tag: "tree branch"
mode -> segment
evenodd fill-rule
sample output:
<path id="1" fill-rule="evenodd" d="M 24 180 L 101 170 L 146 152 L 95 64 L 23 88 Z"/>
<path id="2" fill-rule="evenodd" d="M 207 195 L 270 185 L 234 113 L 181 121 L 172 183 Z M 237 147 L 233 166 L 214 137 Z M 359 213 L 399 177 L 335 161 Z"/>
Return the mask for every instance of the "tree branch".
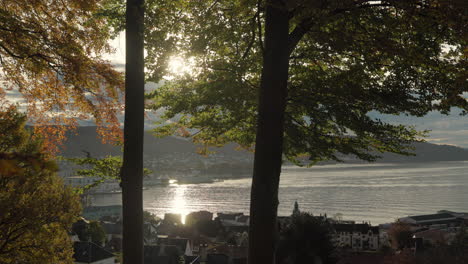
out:
<path id="1" fill-rule="evenodd" d="M 252 33 L 250 41 L 245 51 L 242 56 L 242 59 L 245 59 L 253 46 L 253 45 L 255 41 L 255 26 L 257 18 L 259 15 L 259 10 L 257 10 L 257 11 L 252 19 L 252 24 L 251 35 Z"/>
<path id="2" fill-rule="evenodd" d="M 299 42 L 305 34 L 309 31 L 313 24 L 312 22 L 312 18 L 311 17 L 307 17 L 296 26 L 293 31 L 289 34 L 288 39 L 288 53 L 291 54 Z"/>
<path id="3" fill-rule="evenodd" d="M 288 48 L 290 54 L 292 53 L 299 42 L 302 38 L 311 28 L 313 24 L 312 17 L 306 17 L 299 23 L 289 35 Z M 391 7 L 395 5 L 388 3 L 376 2 L 378 3 L 372 3 L 372 1 L 362 1 L 357 3 L 353 6 L 349 8 L 342 8 L 333 10 L 330 14 L 331 16 L 363 8 L 376 7 Z"/>
<path id="4" fill-rule="evenodd" d="M 257 3 L 257 14 L 258 12 L 257 18 L 257 22 L 258 34 L 259 34 L 258 38 L 260 49 L 263 55 L 264 51 L 264 48 L 262 32 L 262 26 L 260 16 L 260 10 L 262 10 L 261 5 L 261 0 L 258 0 Z"/>

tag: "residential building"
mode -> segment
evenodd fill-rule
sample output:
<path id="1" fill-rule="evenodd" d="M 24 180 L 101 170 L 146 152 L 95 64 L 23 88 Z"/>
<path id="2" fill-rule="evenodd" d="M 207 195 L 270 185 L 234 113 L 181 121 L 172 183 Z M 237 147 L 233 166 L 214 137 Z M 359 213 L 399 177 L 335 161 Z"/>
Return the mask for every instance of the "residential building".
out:
<path id="1" fill-rule="evenodd" d="M 334 231 L 332 234 L 332 241 L 339 247 L 352 249 L 353 251 L 357 251 L 378 250 L 380 245 L 379 236 L 379 226 L 372 226 L 366 223 L 361 224 L 333 224 Z"/>
<path id="2" fill-rule="evenodd" d="M 73 246 L 74 250 L 74 254 L 73 257 L 75 261 L 74 263 L 79 264 L 115 264 L 115 255 L 96 244 L 92 242 L 86 242 L 80 241 L 78 242 L 74 242 Z"/>
<path id="3" fill-rule="evenodd" d="M 182 255 L 180 251 L 176 246 L 168 245 L 144 245 L 144 264 L 180 264 L 179 260 Z"/>
<path id="4" fill-rule="evenodd" d="M 454 213 L 443 212 L 443 213 L 432 214 L 424 215 L 410 216 L 398 219 L 398 221 L 413 225 L 424 226 L 442 225 L 447 226 L 457 226 L 463 221 L 462 218 Z"/>
<path id="5" fill-rule="evenodd" d="M 171 213 L 165 213 L 164 216 L 164 222 L 169 223 L 181 225 L 182 223 L 182 216 L 181 214 Z"/>
<path id="6" fill-rule="evenodd" d="M 180 250 L 181 254 L 182 254 L 186 256 L 193 256 L 193 253 L 192 244 L 189 239 L 185 238 L 178 238 L 180 237 L 175 238 L 163 236 L 158 236 L 157 243 L 158 245 L 175 246 Z"/>
<path id="7" fill-rule="evenodd" d="M 187 225 L 191 225 L 199 221 L 211 221 L 213 218 L 213 213 L 206 211 L 200 211 L 196 212 L 192 212 L 187 215 L 185 219 L 185 224 Z"/>
<path id="8" fill-rule="evenodd" d="M 239 226 L 248 226 L 249 224 L 249 216 L 247 216 L 242 213 L 217 213 L 217 218 L 221 223 L 224 227 Z"/>

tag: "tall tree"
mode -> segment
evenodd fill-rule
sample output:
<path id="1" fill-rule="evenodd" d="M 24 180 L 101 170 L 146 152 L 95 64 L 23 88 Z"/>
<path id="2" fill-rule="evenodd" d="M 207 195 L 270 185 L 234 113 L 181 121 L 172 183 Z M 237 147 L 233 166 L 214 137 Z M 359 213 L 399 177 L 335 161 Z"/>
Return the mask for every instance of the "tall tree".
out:
<path id="1" fill-rule="evenodd" d="M 322 217 L 314 217 L 312 214 L 299 212 L 295 214 L 292 214 L 290 220 L 291 222 L 280 231 L 280 239 L 277 254 L 276 252 L 277 263 L 289 264 L 313 263 L 311 264 L 320 263 L 331 264 L 336 262 L 336 250 L 331 238 L 331 233 L 333 228 L 326 218 Z"/>
<path id="2" fill-rule="evenodd" d="M 145 82 L 144 70 L 144 0 L 127 0 L 126 11 L 125 37 L 126 41 L 125 91 L 124 145 L 123 162 L 121 172 L 122 200 L 123 206 L 123 262 L 139 264 L 143 263 L 143 197 L 142 193 L 143 183 L 143 148 L 144 126 L 144 80 Z"/>
<path id="3" fill-rule="evenodd" d="M 155 109 L 165 108 L 165 118 L 173 118 L 173 122 L 164 124 L 155 131 L 161 135 L 197 130 L 192 139 L 202 144 L 219 145 L 233 140 L 256 151 L 251 203 L 251 221 L 249 263 L 272 263 L 276 244 L 275 219 L 278 200 L 278 186 L 282 156 L 298 163 L 298 157 L 307 156 L 311 164 L 320 160 L 331 159 L 339 160 L 338 154 L 352 154 L 363 160 L 374 160 L 378 157 L 371 151 L 409 154 L 409 143 L 419 139 L 420 133 L 411 127 L 385 123 L 371 115 L 375 112 L 385 114 L 422 116 L 431 111 L 450 112 L 451 107 L 460 107 L 465 115 L 468 105 L 463 93 L 468 91 L 466 83 L 466 30 L 463 26 L 467 19 L 463 1 L 294 1 L 255 1 L 171 2 L 172 11 L 180 17 L 164 39 L 176 38 L 178 56 L 191 57 L 194 64 L 193 75 L 180 76 L 154 93 Z M 148 60 L 150 75 L 152 71 L 151 63 L 159 61 L 162 48 L 152 45 Z M 168 28 L 167 23 L 150 25 L 155 33 Z"/>
<path id="4" fill-rule="evenodd" d="M 279 176 L 281 171 L 283 149 L 284 115 L 286 104 L 287 85 L 289 64 L 288 43 L 289 21 L 287 9 L 281 0 L 274 0 L 266 6 L 265 21 L 265 44 L 263 56 L 263 65 L 260 83 L 257 130 L 255 146 L 254 166 L 251 192 L 250 213 L 250 226 L 254 227 L 249 229 L 249 250 L 248 257 L 249 263 L 275 263 L 275 251 L 278 237 L 276 220 L 278 203 Z"/>
<path id="5" fill-rule="evenodd" d="M 66 129 L 77 125 L 77 119 L 94 118 L 99 128 L 98 132 L 102 135 L 107 131 L 108 139 L 113 139 L 116 133 L 120 133 L 118 121 L 116 115 L 121 108 L 121 100 L 123 89 L 123 79 L 121 73 L 117 72 L 110 63 L 103 59 L 102 55 L 111 50 L 108 41 L 111 35 L 105 16 L 99 15 L 105 1 L 99 0 L 82 1 L 78 0 L 3 0 L 0 5 L 0 82 L 0 103 L 14 103 L 18 98 L 5 95 L 7 91 L 17 92 L 24 101 L 29 120 L 35 124 L 35 129 L 42 134 L 46 143 L 63 139 Z M 47 144 L 48 150 L 57 150 L 56 144 Z"/>
<path id="6" fill-rule="evenodd" d="M 11 107 L 7 109 L 3 108 L 0 111 L 0 225 L 0 263 L 32 263 L 74 263 L 72 258 L 73 252 L 71 242 L 68 234 L 71 228 L 72 223 L 77 220 L 81 210 L 78 196 L 68 187 L 64 186 L 60 177 L 56 175 L 57 165 L 42 152 L 41 142 L 32 138 L 30 133 L 24 127 L 27 118 L 18 112 L 16 108 Z"/>
<path id="7" fill-rule="evenodd" d="M 394 249 L 400 250 L 406 248 L 410 248 L 414 246 L 413 233 L 411 230 L 411 226 L 409 224 L 402 222 L 396 222 L 392 224 L 392 227 L 388 230 L 389 240 L 390 240 L 392 245 Z"/>

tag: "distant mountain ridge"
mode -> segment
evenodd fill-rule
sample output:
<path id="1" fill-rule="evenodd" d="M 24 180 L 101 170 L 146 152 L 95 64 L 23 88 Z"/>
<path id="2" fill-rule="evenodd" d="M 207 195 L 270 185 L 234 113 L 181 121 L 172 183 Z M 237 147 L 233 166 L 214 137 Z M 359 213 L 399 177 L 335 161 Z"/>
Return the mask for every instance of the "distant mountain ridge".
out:
<path id="1" fill-rule="evenodd" d="M 226 145 L 220 148 L 212 148 L 216 153 L 207 156 L 203 156 L 197 153 L 197 149 L 201 147 L 196 145 L 188 139 L 171 136 L 162 138 L 158 138 L 152 135 L 150 131 L 145 131 L 144 138 L 144 166 L 154 171 L 158 175 L 190 175 L 203 173 L 208 174 L 229 174 L 229 177 L 250 172 L 252 167 L 253 154 L 244 150 L 238 150 L 236 144 L 232 143 Z M 61 147 L 60 155 L 66 157 L 85 157 L 89 153 L 92 157 L 101 158 L 109 155 L 116 156 L 122 156 L 121 147 L 102 143 L 97 134 L 96 127 L 87 126 L 77 127 L 77 132 L 71 132 L 67 134 L 67 139 Z M 73 173 L 74 166 L 69 164 L 62 164 L 61 169 L 61 174 L 69 175 Z"/>
<path id="2" fill-rule="evenodd" d="M 209 174 L 230 174 L 225 177 L 235 177 L 251 173 L 253 162 L 253 154 L 247 151 L 236 149 L 237 144 L 232 143 L 220 148 L 214 148 L 215 153 L 205 156 L 197 154 L 197 145 L 187 139 L 175 137 L 156 138 L 149 131 L 145 131 L 144 162 L 146 167 L 158 172 L 159 175 L 187 175 L 200 173 Z M 102 144 L 96 133 L 96 127 L 86 126 L 88 127 L 78 127 L 77 133 L 69 133 L 60 154 L 65 157 L 85 157 L 88 152 L 93 157 L 103 157 L 109 155 L 122 155 L 121 147 L 107 144 Z M 468 160 L 468 149 L 464 149 L 459 147 L 446 145 L 437 145 L 429 143 L 414 143 L 416 156 L 403 156 L 390 153 L 378 154 L 384 158 L 377 160 L 378 163 L 398 163 L 448 161 L 459 161 Z M 343 157 L 344 163 L 365 163 L 353 157 L 348 156 Z M 69 166 L 61 166 L 63 170 L 70 170 L 67 174 L 73 174 Z"/>
<path id="3" fill-rule="evenodd" d="M 417 156 L 405 156 L 399 155 L 392 153 L 385 153 L 381 154 L 382 159 L 377 162 L 419 162 L 442 161 L 461 161 L 468 160 L 468 149 L 450 145 L 440 145 L 424 142 L 418 142 L 413 144 L 415 148 L 414 152 Z"/>
<path id="4" fill-rule="evenodd" d="M 108 144 L 102 144 L 101 140 L 98 137 L 95 126 L 81 126 L 74 132 L 66 134 L 67 139 L 62 147 L 60 152 L 62 156 L 69 157 L 85 157 L 85 151 L 90 153 L 94 157 L 102 157 L 108 155 L 122 155 L 121 147 Z M 158 138 L 152 135 L 150 131 L 145 131 L 144 138 L 144 151 L 146 155 L 155 156 L 177 153 L 185 153 L 190 152 L 195 153 L 200 146 L 195 145 L 188 139 L 171 136 L 162 138 Z M 215 148 L 216 154 L 231 155 L 235 156 L 252 155 L 246 151 L 240 151 L 236 150 L 236 144 L 229 144 L 220 148 Z"/>
<path id="5" fill-rule="evenodd" d="M 106 144 L 102 144 L 96 133 L 96 127 L 92 126 L 84 126 L 78 128 L 77 133 L 68 133 L 67 138 L 60 154 L 67 157 L 77 157 L 86 155 L 83 151 L 90 152 L 92 156 L 101 157 L 107 155 L 121 155 L 121 147 Z M 456 146 L 431 144 L 432 143 L 414 143 L 416 156 L 403 156 L 391 153 L 379 154 L 384 157 L 378 162 L 391 162 L 398 161 L 402 162 L 423 161 L 433 161 L 468 160 L 468 149 L 461 148 Z M 191 152 L 195 153 L 198 147 L 189 140 L 175 137 L 155 138 L 150 131 L 146 131 L 144 140 L 145 142 L 145 154 L 153 156 L 162 155 L 170 153 L 182 153 Z M 221 155 L 245 156 L 243 155 L 252 156 L 252 154 L 246 151 L 240 151 L 236 150 L 235 144 L 228 144 L 227 146 L 215 149 L 216 153 L 212 155 L 223 154 Z"/>

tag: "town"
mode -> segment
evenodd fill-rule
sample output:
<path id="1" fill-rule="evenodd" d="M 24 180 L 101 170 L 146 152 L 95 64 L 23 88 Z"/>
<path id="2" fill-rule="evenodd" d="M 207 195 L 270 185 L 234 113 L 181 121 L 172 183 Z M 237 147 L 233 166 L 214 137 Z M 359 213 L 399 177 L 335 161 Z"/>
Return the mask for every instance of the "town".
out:
<path id="1" fill-rule="evenodd" d="M 180 0 L 1 0 L 0 11 L 0 264 L 376 264 L 468 264 L 468 174 L 468 83 L 467 0 L 318 0 L 194 1 Z"/>
<path id="2" fill-rule="evenodd" d="M 443 210 L 433 214 L 409 216 L 399 218 L 393 223 L 375 225 L 365 222 L 359 223 L 325 215 L 314 216 L 300 211 L 297 201 L 290 216 L 279 216 L 277 221 L 280 239 L 276 258 L 287 258 L 291 251 L 306 247 L 307 252 L 314 252 L 315 263 L 322 263 L 323 258 L 333 258 L 340 264 L 388 263 L 388 259 L 396 259 L 427 255 L 431 250 L 453 246 L 468 239 L 465 228 L 468 223 L 468 214 Z M 238 264 L 247 263 L 249 216 L 243 213 L 223 212 L 214 213 L 206 211 L 192 212 L 185 216 L 167 212 L 162 219 L 146 211 L 144 211 L 144 264 L 174 264 Z M 93 206 L 85 207 L 81 219 L 74 224 L 70 235 L 74 243 L 74 255 L 75 263 L 111 264 L 119 262 L 122 238 L 121 205 Z"/>

